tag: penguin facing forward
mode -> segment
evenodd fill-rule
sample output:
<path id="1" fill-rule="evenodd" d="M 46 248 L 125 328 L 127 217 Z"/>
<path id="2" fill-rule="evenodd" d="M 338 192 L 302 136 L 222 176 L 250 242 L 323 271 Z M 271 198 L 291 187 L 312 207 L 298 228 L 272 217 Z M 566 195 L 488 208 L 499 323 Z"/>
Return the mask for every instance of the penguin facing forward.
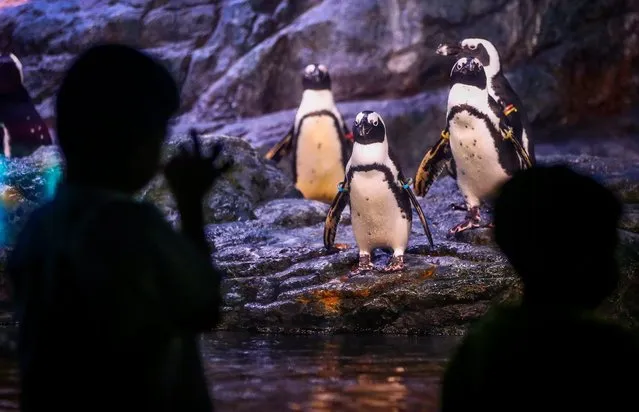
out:
<path id="1" fill-rule="evenodd" d="M 450 73 L 450 86 L 445 127 L 438 142 L 426 153 L 418 169 L 415 184 L 416 193 L 420 196 L 424 196 L 435 179 L 442 170 L 444 161 L 452 157 L 456 181 L 464 197 L 467 214 L 464 221 L 450 229 L 451 235 L 472 228 L 481 227 L 480 203 L 493 200 L 499 187 L 516 171 L 531 166 L 520 136 L 505 133 L 513 128 L 509 118 L 489 93 L 487 76 L 483 64 L 476 58 L 462 57 L 454 65 Z"/>
<path id="2" fill-rule="evenodd" d="M 292 151 L 292 168 L 295 185 L 305 198 L 330 203 L 333 198 L 336 185 L 344 179 L 344 169 L 352 148 L 352 135 L 335 103 L 331 87 L 331 80 L 327 67 L 322 64 L 309 64 L 304 70 L 302 80 L 304 92 L 292 126 L 287 135 L 266 153 L 265 158 L 278 162 Z"/>
<path id="3" fill-rule="evenodd" d="M 520 140 L 528 156 L 527 163 L 531 165 L 535 164 L 534 144 L 531 138 L 531 126 L 524 105 L 504 74 L 499 53 L 493 43 L 485 39 L 479 38 L 468 38 L 456 43 L 444 43 L 437 48 L 436 53 L 443 56 L 468 57 L 478 59 L 483 66 L 487 79 L 487 88 L 489 95 L 497 102 L 509 121 L 511 129 L 503 132 L 511 133 Z"/>
<path id="4" fill-rule="evenodd" d="M 371 111 L 362 111 L 357 115 L 353 125 L 354 139 L 352 154 L 346 168 L 345 180 L 339 185 L 337 194 L 330 207 L 326 218 L 324 232 L 324 247 L 329 250 L 333 248 L 336 231 L 342 212 L 346 205 L 350 204 L 352 227 L 359 250 L 359 262 L 355 273 L 373 269 L 371 254 L 374 248 L 389 248 L 393 250 L 392 259 L 383 271 L 396 271 L 404 268 L 404 256 L 412 226 L 412 210 L 411 205 L 415 207 L 431 246 L 433 246 L 432 236 L 423 212 L 410 187 L 410 180 L 405 179 L 397 160 L 389 147 L 384 121 L 378 113 Z"/>
<path id="5" fill-rule="evenodd" d="M 53 144 L 53 141 L 47 126 L 38 112 L 29 94 L 24 85 L 24 77 L 22 65 L 18 58 L 12 53 L 0 53 L 0 118 L 2 141 L 2 152 L 5 157 L 17 157 L 28 156 L 40 147 Z"/>

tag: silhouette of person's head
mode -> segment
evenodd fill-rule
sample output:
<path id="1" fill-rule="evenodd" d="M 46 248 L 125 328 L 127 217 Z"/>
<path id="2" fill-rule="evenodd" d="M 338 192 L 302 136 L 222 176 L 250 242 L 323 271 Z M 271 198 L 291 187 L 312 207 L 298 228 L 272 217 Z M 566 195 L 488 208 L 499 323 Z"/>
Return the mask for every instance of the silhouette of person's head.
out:
<path id="1" fill-rule="evenodd" d="M 616 227 L 622 212 L 622 205 L 611 192 L 593 179 L 579 174 L 564 166 L 538 166 L 518 173 L 504 184 L 496 201 L 494 213 L 495 237 L 497 243 L 521 278 L 524 286 L 524 302 L 535 304 L 567 305 L 580 308 L 593 309 L 615 290 L 619 275 L 614 253 L 618 242 Z"/>
<path id="2" fill-rule="evenodd" d="M 93 47 L 81 54 L 74 62 L 65 75 L 57 96 L 56 105 L 58 143 L 65 157 L 67 181 L 84 185 L 132 193 L 143 187 L 150 181 L 159 168 L 161 150 L 171 117 L 179 108 L 179 93 L 176 83 L 168 71 L 159 63 L 149 56 L 131 47 L 117 44 L 101 44 Z"/>

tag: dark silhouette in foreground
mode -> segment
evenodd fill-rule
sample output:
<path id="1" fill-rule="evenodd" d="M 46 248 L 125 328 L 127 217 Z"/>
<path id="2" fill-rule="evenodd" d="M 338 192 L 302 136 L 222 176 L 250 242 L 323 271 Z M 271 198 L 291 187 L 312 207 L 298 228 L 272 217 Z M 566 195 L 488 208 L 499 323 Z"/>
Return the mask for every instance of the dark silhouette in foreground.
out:
<path id="1" fill-rule="evenodd" d="M 124 45 L 99 45 L 88 50 L 77 59 L 67 73 L 60 88 L 56 104 L 59 144 L 65 157 L 65 178 L 53 200 L 34 212 L 19 237 L 9 263 L 17 319 L 20 323 L 19 344 L 22 411 L 59 410 L 72 411 L 210 411 L 212 407 L 202 369 L 197 335 L 217 325 L 219 314 L 221 273 L 210 262 L 211 249 L 204 235 L 202 199 L 222 170 L 212 165 L 220 150 L 218 146 L 209 158 L 201 155 L 196 135 L 192 150 L 183 149 L 163 170 L 175 197 L 181 217 L 182 233 L 175 232 L 153 205 L 135 200 L 134 193 L 145 186 L 160 168 L 160 154 L 170 118 L 179 106 L 177 85 L 167 71 L 148 56 Z"/>
<path id="2" fill-rule="evenodd" d="M 536 410 L 580 411 L 587 410 L 607 411 L 634 410 L 636 406 L 635 390 L 638 386 L 639 354 L 637 345 L 632 335 L 620 327 L 596 318 L 593 310 L 616 289 L 619 274 L 615 259 L 617 243 L 617 223 L 621 213 L 621 205 L 609 191 L 593 180 L 560 166 L 534 168 L 517 173 L 502 189 L 495 206 L 495 240 L 521 278 L 524 286 L 522 303 L 494 306 L 469 332 L 450 362 L 444 376 L 441 404 L 442 412 L 459 411 L 513 411 Z"/>

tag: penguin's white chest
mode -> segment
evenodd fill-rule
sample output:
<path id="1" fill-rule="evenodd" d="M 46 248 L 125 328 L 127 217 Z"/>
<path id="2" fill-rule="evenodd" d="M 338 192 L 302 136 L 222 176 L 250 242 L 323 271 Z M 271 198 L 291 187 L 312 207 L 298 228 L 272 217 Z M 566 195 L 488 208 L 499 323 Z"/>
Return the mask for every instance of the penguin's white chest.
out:
<path id="1" fill-rule="evenodd" d="M 342 158 L 342 149 L 335 123 L 331 116 L 309 116 L 301 123 L 297 144 L 296 162 L 297 176 L 296 187 L 301 191 L 305 198 L 317 200 L 330 203 L 337 193 L 337 185 L 344 180 L 344 168 Z"/>
<path id="2" fill-rule="evenodd" d="M 448 124 L 450 135 L 450 144 L 456 167 L 457 181 L 467 203 L 471 206 L 478 206 L 481 201 L 492 198 L 501 184 L 509 177 L 499 162 L 499 157 L 494 139 L 489 128 L 484 119 L 476 117 L 467 111 L 462 111 L 454 116 Z M 468 104 L 480 112 L 488 116 L 490 122 L 497 127 L 499 121 L 489 107 L 486 93 L 477 93 L 471 88 L 467 88 L 454 86 L 449 96 L 448 109 L 460 104 Z"/>
<path id="3" fill-rule="evenodd" d="M 509 177 L 499 162 L 498 153 L 489 129 L 483 120 L 464 112 L 454 115 L 449 124 L 451 150 L 455 160 L 458 184 L 466 199 L 474 207 L 481 201 L 492 198 L 498 188 Z"/>
<path id="4" fill-rule="evenodd" d="M 396 254 L 403 254 L 408 241 L 411 226 L 411 222 L 401 209 L 395 196 L 389 187 L 383 172 L 376 170 L 360 171 L 354 173 L 350 183 L 350 203 L 352 227 L 360 252 L 369 253 L 375 248 L 384 247 L 392 248 Z"/>

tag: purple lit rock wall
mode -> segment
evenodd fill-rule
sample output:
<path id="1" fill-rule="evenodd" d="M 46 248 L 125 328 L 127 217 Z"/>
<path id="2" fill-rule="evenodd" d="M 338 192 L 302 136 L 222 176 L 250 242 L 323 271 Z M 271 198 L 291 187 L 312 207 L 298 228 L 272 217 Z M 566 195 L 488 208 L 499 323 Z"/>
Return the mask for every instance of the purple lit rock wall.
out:
<path id="1" fill-rule="evenodd" d="M 13 0 L 0 8 L 0 31 L 4 41 L 24 61 L 27 85 L 47 119 L 52 117 L 52 99 L 66 64 L 80 51 L 97 41 L 120 41 L 139 46 L 164 59 L 182 85 L 182 121 L 204 123 L 211 132 L 239 119 L 295 108 L 301 95 L 300 70 L 310 62 L 321 61 L 330 67 L 337 101 L 365 100 L 367 105 L 387 107 L 392 121 L 403 116 L 403 124 L 395 127 L 400 140 L 417 129 L 425 143 L 432 141 L 432 131 L 441 127 L 442 95 L 437 92 L 445 87 L 450 61 L 434 55 L 433 48 L 444 38 L 483 37 L 493 41 L 501 52 L 505 68 L 539 129 L 563 123 L 576 123 L 594 116 L 617 114 L 637 100 L 639 81 L 639 17 L 636 0 L 582 0 L 566 1 L 544 0 L 453 0 L 438 1 L 398 0 L 255 0 L 249 1 L 227 0 Z M 258 147 L 275 139 L 270 134 L 240 128 Z M 439 96 L 434 103 L 418 97 L 422 92 Z M 261 129 L 276 127 L 282 119 L 259 124 Z M 344 111 L 351 117 L 361 107 L 357 105 Z M 407 104 L 400 99 L 419 98 L 416 104 Z"/>

